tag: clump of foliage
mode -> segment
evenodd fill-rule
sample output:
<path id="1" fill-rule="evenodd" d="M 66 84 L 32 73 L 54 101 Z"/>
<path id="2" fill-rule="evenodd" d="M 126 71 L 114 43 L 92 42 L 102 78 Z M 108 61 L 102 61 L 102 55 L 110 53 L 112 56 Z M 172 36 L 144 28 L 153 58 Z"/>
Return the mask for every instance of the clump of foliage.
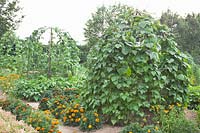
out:
<path id="1" fill-rule="evenodd" d="M 22 8 L 19 5 L 19 0 L 1 0 L 0 3 L 0 21 L 1 19 L 0 23 L 1 27 L 0 25 L 0 39 L 6 32 L 11 31 L 16 29 L 18 25 L 21 21 L 23 17 L 23 16 L 19 14 Z"/>
<path id="2" fill-rule="evenodd" d="M 158 126 L 155 126 L 151 125 L 142 127 L 139 123 L 132 123 L 124 127 L 120 133 L 136 133 L 134 132 L 139 133 L 161 133 L 161 131 L 160 131 Z"/>
<path id="3" fill-rule="evenodd" d="M 36 112 L 32 112 L 30 116 L 26 119 L 26 122 L 33 127 L 40 133 L 45 133 L 49 132 L 54 133 L 58 133 L 58 127 L 59 121 L 53 117 L 53 116 L 50 111 L 34 111 Z"/>
<path id="4" fill-rule="evenodd" d="M 193 109 L 197 110 L 198 109 L 198 105 L 200 105 L 200 86 L 191 86 L 189 87 L 188 98 L 188 109 Z"/>
<path id="5" fill-rule="evenodd" d="M 79 97 L 77 89 L 71 88 L 66 88 L 64 89 L 53 89 L 45 92 L 42 99 L 41 100 L 39 105 L 39 109 L 44 110 L 56 109 L 60 104 L 65 105 L 63 106 L 67 106 L 67 105 L 74 102 L 75 99 L 76 101 L 78 97 Z"/>
<path id="6" fill-rule="evenodd" d="M 186 52 L 190 54 L 194 58 L 194 62 L 198 64 L 200 63 L 199 49 L 200 45 L 199 41 L 200 29 L 200 16 L 199 12 L 198 14 L 191 13 L 193 14 L 186 14 L 186 16 L 184 17 L 176 13 L 171 12 L 173 11 L 168 10 L 168 11 L 163 13 L 160 20 L 162 24 L 165 24 L 172 29 L 172 31 L 175 35 L 175 39 L 178 44 L 178 45 L 183 52 Z"/>
<path id="7" fill-rule="evenodd" d="M 15 115 L 16 115 L 16 119 L 19 120 L 26 120 L 29 115 L 31 114 L 32 110 L 32 108 L 28 105 L 24 104 L 22 101 L 15 99 L 9 99 L 5 101 L 1 101 L 2 110 L 3 109 L 7 111 L 9 111 Z"/>
<path id="8" fill-rule="evenodd" d="M 25 62 L 23 58 L 23 54 L 22 54 L 24 49 L 23 41 L 16 36 L 15 33 L 10 31 L 10 32 L 5 33 L 3 36 L 0 35 L 1 36 L 0 41 L 0 60 L 1 58 L 0 67 L 1 71 L 5 71 L 6 69 L 12 71 L 10 72 L 18 73 L 22 72 L 22 70 L 24 66 L 24 62 Z"/>
<path id="9" fill-rule="evenodd" d="M 80 129 L 83 131 L 90 131 L 100 129 L 102 126 L 102 120 L 99 114 L 93 111 L 89 112 L 85 112 L 83 116 L 82 117 L 80 125 Z"/>
<path id="10" fill-rule="evenodd" d="M 0 106 L 1 106 L 3 110 L 9 111 L 13 114 L 16 115 L 16 119 L 19 120 L 24 120 L 27 124 L 32 126 L 33 127 L 38 131 L 41 133 L 45 133 L 49 132 L 54 133 L 58 133 L 58 126 L 59 122 L 57 118 L 56 120 L 55 118 L 51 113 L 49 110 L 43 111 L 38 110 L 38 111 L 33 110 L 30 106 L 22 102 L 21 100 L 11 98 L 9 99 L 0 101 Z"/>
<path id="11" fill-rule="evenodd" d="M 7 92 L 7 93 L 11 91 L 12 91 L 13 87 L 14 89 L 15 82 L 19 79 L 20 75 L 16 74 L 7 74 L 9 75 L 1 76 L 0 77 L 0 85 L 1 89 L 3 92 Z"/>
<path id="12" fill-rule="evenodd" d="M 53 90 L 58 88 L 63 89 L 66 87 L 71 87 L 69 83 L 68 84 L 67 79 L 59 77 L 58 78 L 56 77 L 49 79 L 47 77 L 41 76 L 40 77 L 31 79 L 21 79 L 16 83 L 16 87 L 12 90 L 12 94 L 19 98 L 24 99 L 30 101 L 40 101 L 45 93 L 45 92 Z"/>
<path id="13" fill-rule="evenodd" d="M 194 121 L 187 120 L 185 117 L 184 112 L 176 111 L 178 110 L 174 109 L 172 110 L 168 113 L 164 112 L 161 112 L 158 120 L 160 125 L 161 129 L 162 132 L 173 133 L 198 133 L 199 131 L 197 127 L 196 123 L 194 123 Z"/>
<path id="14" fill-rule="evenodd" d="M 106 9 L 108 14 L 112 15 L 111 20 L 112 24 L 107 24 L 105 30 L 99 38 L 95 38 L 96 42 L 91 48 L 88 58 L 88 66 L 89 70 L 87 78 L 86 86 L 84 87 L 82 95 L 84 107 L 88 110 L 95 110 L 103 114 L 107 118 L 108 122 L 121 124 L 133 121 L 132 117 L 137 121 L 146 115 L 151 117 L 147 119 L 150 123 L 152 115 L 150 111 L 150 106 L 159 104 L 167 106 L 172 103 L 182 103 L 186 102 L 186 97 L 188 82 L 187 73 L 188 65 L 186 56 L 176 47 L 176 43 L 173 39 L 173 37 L 168 28 L 152 18 L 147 14 L 133 9 L 132 7 L 117 5 L 119 6 L 112 6 Z"/>

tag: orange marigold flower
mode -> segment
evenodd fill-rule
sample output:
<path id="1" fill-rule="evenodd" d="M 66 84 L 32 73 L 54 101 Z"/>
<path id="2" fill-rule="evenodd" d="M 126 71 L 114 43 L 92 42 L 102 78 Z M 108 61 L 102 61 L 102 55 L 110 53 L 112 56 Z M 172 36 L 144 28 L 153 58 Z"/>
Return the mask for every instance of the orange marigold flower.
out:
<path id="1" fill-rule="evenodd" d="M 83 113 L 84 111 L 84 109 L 82 108 L 80 108 L 80 112 Z"/>
<path id="2" fill-rule="evenodd" d="M 95 120 L 97 123 L 101 121 L 99 120 L 101 119 L 97 118 Z"/>
<path id="3" fill-rule="evenodd" d="M 36 130 L 39 131 L 40 129 L 40 127 L 36 127 Z"/>

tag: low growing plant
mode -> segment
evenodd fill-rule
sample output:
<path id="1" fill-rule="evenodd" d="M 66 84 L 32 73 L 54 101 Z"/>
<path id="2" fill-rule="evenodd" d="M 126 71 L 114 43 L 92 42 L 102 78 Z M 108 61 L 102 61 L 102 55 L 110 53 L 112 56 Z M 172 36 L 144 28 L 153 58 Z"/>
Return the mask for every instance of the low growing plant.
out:
<path id="1" fill-rule="evenodd" d="M 193 109 L 197 110 L 198 109 L 198 105 L 200 105 L 200 86 L 191 86 L 189 87 L 188 98 L 188 109 Z"/>
<path id="2" fill-rule="evenodd" d="M 199 133 L 199 131 L 197 127 L 196 123 L 194 123 L 194 121 L 187 120 L 184 115 L 183 110 L 182 112 L 178 111 L 175 109 L 171 110 L 171 111 L 167 113 L 165 112 L 161 112 L 158 120 L 159 123 L 161 128 L 161 131 L 165 133 Z"/>
<path id="3" fill-rule="evenodd" d="M 50 132 L 51 133 L 55 133 L 59 132 L 58 130 L 58 126 L 59 122 L 57 118 L 56 120 L 51 113 L 51 112 L 47 110 L 48 111 L 35 111 L 31 113 L 31 114 L 26 121 L 26 123 L 27 123 L 33 127 L 40 133 L 46 133 Z"/>
<path id="4" fill-rule="evenodd" d="M 147 126 L 142 127 L 144 126 L 142 126 L 138 123 L 132 123 L 124 127 L 120 133 L 162 133 L 159 128 L 158 126 L 149 125 Z"/>
<path id="5" fill-rule="evenodd" d="M 80 104 L 75 103 L 77 104 L 71 104 L 70 107 L 69 107 L 65 110 L 64 110 L 62 114 L 63 114 L 62 116 L 62 120 L 64 125 L 75 126 L 79 126 L 80 124 L 81 119 L 85 110 L 84 111 L 83 107 L 80 106 Z"/>
<path id="6" fill-rule="evenodd" d="M 9 111 L 15 115 L 16 115 L 16 119 L 19 120 L 26 120 L 27 118 L 31 113 L 32 112 L 32 108 L 28 105 L 24 103 L 20 100 L 14 99 L 7 99 L 9 100 L 2 101 L 1 105 L 3 110 Z"/>
<path id="7" fill-rule="evenodd" d="M 67 87 L 68 87 L 69 84 L 66 79 L 59 77 L 53 77 L 50 79 L 47 78 L 43 76 L 40 76 L 40 77 L 33 79 L 22 79 L 17 82 L 16 85 L 15 89 L 12 92 L 12 94 L 16 96 L 17 98 L 24 99 L 30 101 L 40 101 L 42 98 L 45 92 L 50 90 L 59 89 L 57 88 L 63 89 Z"/>

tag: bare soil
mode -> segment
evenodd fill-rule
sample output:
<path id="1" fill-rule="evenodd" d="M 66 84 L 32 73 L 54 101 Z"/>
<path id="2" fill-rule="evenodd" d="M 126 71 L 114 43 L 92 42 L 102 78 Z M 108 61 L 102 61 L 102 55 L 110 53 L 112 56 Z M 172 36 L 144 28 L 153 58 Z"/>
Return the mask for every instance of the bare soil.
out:
<path id="1" fill-rule="evenodd" d="M 197 117 L 197 113 L 193 110 L 190 110 L 186 109 L 184 110 L 185 116 L 188 120 L 194 120 L 194 122 Z"/>

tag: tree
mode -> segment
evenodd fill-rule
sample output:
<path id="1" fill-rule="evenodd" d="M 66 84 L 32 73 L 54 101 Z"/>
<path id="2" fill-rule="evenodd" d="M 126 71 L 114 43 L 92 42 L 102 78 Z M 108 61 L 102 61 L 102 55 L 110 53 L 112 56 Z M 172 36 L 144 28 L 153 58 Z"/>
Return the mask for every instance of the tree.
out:
<path id="1" fill-rule="evenodd" d="M 19 2 L 18 0 L 0 0 L 0 38 L 1 38 L 3 34 L 7 32 L 7 31 L 14 30 L 18 27 L 17 26 L 21 21 L 23 17 L 24 16 L 17 14 L 20 12 L 21 8 L 18 6 Z"/>
<path id="2" fill-rule="evenodd" d="M 200 44 L 200 38 L 199 40 L 200 32 L 200 14 L 189 14 L 185 17 L 182 17 L 177 14 L 175 14 L 169 10 L 168 11 L 162 14 L 161 19 L 160 18 L 161 23 L 165 24 L 170 27 L 172 31 L 175 35 L 175 39 L 178 45 L 183 52 L 187 52 L 190 54 L 191 54 L 194 59 L 195 63 L 196 63 L 200 64 L 200 50 L 199 52 Z"/>
<path id="3" fill-rule="evenodd" d="M 178 103 L 184 103 L 186 100 L 186 95 L 188 83 L 187 72 L 188 65 L 186 56 L 177 49 L 173 36 L 167 26 L 161 24 L 146 13 L 135 10 L 131 7 L 118 5 L 120 6 L 112 6 L 106 9 L 106 10 L 110 12 L 114 9 L 116 9 L 112 19 L 112 23 L 105 28 L 101 36 L 98 37 L 94 36 L 89 36 L 91 40 L 96 39 L 90 50 L 88 57 L 88 73 L 86 85 L 83 89 L 82 98 L 83 103 L 86 109 L 93 110 L 103 114 L 107 120 L 113 124 L 125 124 L 129 122 L 142 120 L 142 118 L 146 117 L 149 125 L 153 115 L 150 109 L 152 106 L 159 105 L 163 105 L 167 108 L 169 104 Z"/>

